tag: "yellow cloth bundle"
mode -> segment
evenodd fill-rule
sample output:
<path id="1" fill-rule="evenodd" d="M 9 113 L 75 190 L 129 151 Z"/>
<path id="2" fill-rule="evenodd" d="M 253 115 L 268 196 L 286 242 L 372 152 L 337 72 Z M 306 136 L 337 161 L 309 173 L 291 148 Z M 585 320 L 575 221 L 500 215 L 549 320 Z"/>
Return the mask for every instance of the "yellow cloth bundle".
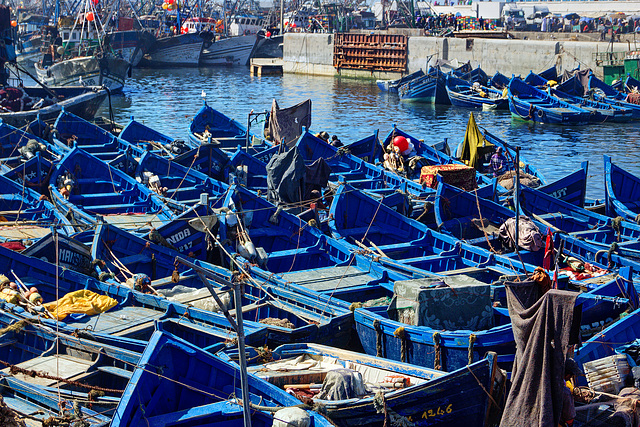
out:
<path id="1" fill-rule="evenodd" d="M 69 314 L 82 314 L 93 315 L 102 313 L 112 308 L 117 305 L 117 300 L 105 295 L 100 295 L 88 290 L 79 290 L 67 294 L 63 297 L 56 301 L 42 305 L 58 320 L 64 320 Z"/>

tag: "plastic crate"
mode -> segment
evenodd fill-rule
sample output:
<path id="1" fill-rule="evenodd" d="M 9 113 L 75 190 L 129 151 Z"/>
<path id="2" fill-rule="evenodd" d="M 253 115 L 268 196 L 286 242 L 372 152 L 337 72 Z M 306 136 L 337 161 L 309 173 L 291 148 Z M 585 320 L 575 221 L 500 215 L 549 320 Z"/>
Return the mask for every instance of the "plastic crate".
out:
<path id="1" fill-rule="evenodd" d="M 625 380 L 630 371 L 630 367 L 625 355 L 617 354 L 600 359 L 584 363 L 583 367 L 589 387 L 596 391 L 617 394 L 624 386 Z"/>

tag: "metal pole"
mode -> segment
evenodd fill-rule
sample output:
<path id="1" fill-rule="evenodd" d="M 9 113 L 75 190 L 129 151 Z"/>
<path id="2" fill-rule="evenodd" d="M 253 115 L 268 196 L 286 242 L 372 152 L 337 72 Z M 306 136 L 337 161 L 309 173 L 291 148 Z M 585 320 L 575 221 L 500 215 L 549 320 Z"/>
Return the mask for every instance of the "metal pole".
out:
<path id="1" fill-rule="evenodd" d="M 237 282 L 233 284 L 236 313 L 237 332 L 239 353 L 240 378 L 243 403 L 244 427 L 251 427 L 250 402 L 248 387 L 247 365 L 245 349 L 245 337 L 243 327 L 243 320 L 242 305 L 240 287 L 243 283 Z"/>
<path id="2" fill-rule="evenodd" d="M 248 115 L 247 123 L 246 140 L 246 147 L 247 153 L 249 149 L 250 131 L 251 123 L 251 119 L 254 110 L 252 109 Z"/>
<path id="3" fill-rule="evenodd" d="M 515 147 L 516 154 L 516 158 L 514 168 L 516 174 L 515 177 L 515 238 L 515 242 L 516 248 L 518 247 L 519 237 L 519 221 L 520 213 L 519 215 L 520 205 L 519 201 L 520 185 L 519 171 L 520 169 L 519 165 L 520 163 L 520 146 Z"/>
<path id="4" fill-rule="evenodd" d="M 283 36 L 284 34 L 284 0 L 280 0 L 280 35 Z"/>

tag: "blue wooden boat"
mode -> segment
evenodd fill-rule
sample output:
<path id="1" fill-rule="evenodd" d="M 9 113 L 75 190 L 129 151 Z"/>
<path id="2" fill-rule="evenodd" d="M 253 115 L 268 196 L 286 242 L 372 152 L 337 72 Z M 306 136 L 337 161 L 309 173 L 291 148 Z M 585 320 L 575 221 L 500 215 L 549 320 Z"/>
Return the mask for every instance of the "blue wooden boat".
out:
<path id="1" fill-rule="evenodd" d="M 52 152 L 48 142 L 37 137 L 21 129 L 16 128 L 5 123 L 0 123 L 0 173 L 5 173 L 19 166 L 23 163 L 38 155 L 49 161 L 54 161 L 58 160 L 60 156 Z"/>
<path id="2" fill-rule="evenodd" d="M 591 114 L 590 112 L 559 100 L 536 88 L 527 84 L 518 78 L 513 77 L 509 84 L 509 107 L 513 117 L 535 122 L 565 125 L 579 125 L 589 123 Z"/>
<path id="3" fill-rule="evenodd" d="M 195 427 L 234 426 L 243 425 L 243 409 L 238 399 L 242 396 L 239 381 L 239 367 L 234 363 L 225 361 L 169 333 L 158 331 L 152 337 L 134 373 L 116 410 L 111 427 L 121 427 L 145 425 L 145 420 L 151 425 L 187 425 Z M 298 400 L 277 387 L 249 373 L 248 384 L 252 408 L 251 420 L 253 425 L 260 427 L 273 426 L 274 412 L 279 408 L 298 405 Z M 318 413 L 307 411 L 313 426 L 322 427 L 332 425 Z M 269 412 L 263 411 L 264 407 L 274 408 Z M 162 365 L 162 373 L 156 369 Z"/>
<path id="4" fill-rule="evenodd" d="M 507 87 L 508 87 L 510 80 L 511 79 L 504 75 L 499 72 L 496 72 L 494 76 L 491 77 L 487 85 L 501 90 Z"/>
<path id="5" fill-rule="evenodd" d="M 424 71 L 421 69 L 417 71 L 409 74 L 399 79 L 391 80 L 377 80 L 376 83 L 379 89 L 384 92 L 386 91 L 390 92 L 397 93 L 399 87 L 417 78 L 425 75 Z"/>
<path id="6" fill-rule="evenodd" d="M 504 96 L 502 91 L 477 84 L 461 79 L 449 74 L 446 79 L 446 90 L 451 104 L 455 106 L 466 108 L 478 108 L 490 110 L 499 110 L 508 109 L 508 98 Z"/>
<path id="7" fill-rule="evenodd" d="M 626 220 L 638 223 L 640 212 L 640 178 L 612 163 L 610 156 L 604 156 L 605 176 L 605 202 L 607 215 L 612 216 L 620 216 Z"/>
<path id="8" fill-rule="evenodd" d="M 401 100 L 416 102 L 421 102 L 435 104 L 449 104 L 449 99 L 445 87 L 446 74 L 438 67 L 430 69 L 428 73 L 404 84 L 397 89 Z"/>
<path id="9" fill-rule="evenodd" d="M 347 182 L 354 187 L 367 191 L 383 194 L 388 194 L 400 190 L 419 198 L 424 199 L 435 193 L 432 189 L 424 187 L 417 182 L 399 175 L 380 166 L 374 165 L 356 157 L 343 150 L 334 147 L 306 131 L 300 138 L 296 146 L 305 163 L 309 165 L 322 157 L 328 164 L 332 172 L 330 180 L 336 182 Z"/>
<path id="10" fill-rule="evenodd" d="M 224 151 L 219 145 L 211 144 L 205 144 L 175 157 L 172 162 L 179 164 L 191 169 L 202 173 L 216 180 L 226 182 L 225 169 L 229 163 L 230 153 L 233 150 Z"/>
<path id="11" fill-rule="evenodd" d="M 193 119 L 189 131 L 189 138 L 192 144 L 196 146 L 207 144 L 216 144 L 220 149 L 235 151 L 238 146 L 246 147 L 248 142 L 249 147 L 256 151 L 260 151 L 272 146 L 261 139 L 255 144 L 252 135 L 247 138 L 247 128 L 241 124 L 209 106 L 205 101 L 202 107 Z"/>
<path id="12" fill-rule="evenodd" d="M 63 158 L 52 174 L 49 186 L 51 195 L 59 210 L 73 218 L 75 222 L 94 226 L 97 222 L 96 215 L 104 216 L 107 221 L 113 221 L 126 228 L 144 228 L 148 222 L 156 226 L 174 218 L 174 214 L 160 199 L 158 195 L 121 171 L 111 167 L 92 155 L 76 147 Z M 66 186 L 71 186 L 70 191 Z"/>
<path id="13" fill-rule="evenodd" d="M 595 100 L 631 110 L 634 120 L 640 119 L 640 105 L 633 103 L 627 102 L 628 94 L 615 89 L 596 77 L 592 74 L 590 74 L 588 80 L 587 86 L 585 89 L 579 82 L 574 84 L 575 87 L 582 88 L 582 93 L 577 94 L 587 97 L 595 99 Z M 563 82 L 562 89 L 566 91 L 566 86 L 572 83 L 568 82 L 567 81 L 565 85 Z"/>
<path id="14" fill-rule="evenodd" d="M 60 416 L 62 409 L 69 418 L 75 418 L 75 409 L 81 411 L 80 418 L 84 418 L 87 427 L 105 427 L 110 424 L 111 416 L 100 413 L 93 409 L 89 409 L 86 405 L 92 404 L 86 396 L 78 393 L 70 399 L 58 397 L 57 389 L 40 387 L 29 381 L 20 381 L 3 373 L 0 377 L 0 395 L 7 408 L 3 408 L 5 420 L 10 423 L 5 411 L 13 411 L 16 415 L 16 419 L 25 422 L 27 426 L 39 426 L 45 423 L 59 421 L 63 424 L 67 419 Z M 82 405 L 78 404 L 74 410 L 73 402 L 82 398 L 89 403 Z M 114 401 L 109 403 L 113 412 Z M 16 424 L 4 424 L 8 425 L 18 425 Z"/>
<path id="15" fill-rule="evenodd" d="M 640 313 L 640 308 L 630 313 L 611 324 L 601 331 L 597 333 L 575 350 L 574 360 L 581 365 L 587 362 L 603 358 L 615 354 L 615 350 L 619 347 L 636 340 L 640 337 L 640 323 L 639 319 Z"/>
<path id="16" fill-rule="evenodd" d="M 99 281 L 92 277 L 34 258 L 23 255 L 0 247 L 0 271 L 13 275 L 11 271 L 28 287 L 36 287 L 43 299 L 44 303 L 52 302 L 73 291 L 86 290 L 112 298 L 117 302 L 116 306 L 105 312 L 92 315 L 71 315 L 57 321 L 49 316 L 43 315 L 44 309 L 31 313 L 20 304 L 0 301 L 0 308 L 19 317 L 31 320 L 38 319 L 50 328 L 68 334 L 81 331 L 82 336 L 97 337 L 90 339 L 130 350 L 139 351 L 145 345 L 139 340 L 148 341 L 157 326 L 157 321 L 166 320 L 176 321 L 164 326 L 174 333 L 208 351 L 213 348 L 219 349 L 221 344 L 234 338 L 235 333 L 227 320 L 223 315 L 189 306 L 152 295 L 134 291 L 124 286 Z M 247 345 L 261 346 L 266 344 L 267 330 L 263 325 L 246 320 L 245 327 Z"/>
<path id="17" fill-rule="evenodd" d="M 524 81 L 526 83 L 536 87 L 541 90 L 548 90 L 549 94 L 561 100 L 590 112 L 591 114 L 591 122 L 601 123 L 609 121 L 618 122 L 627 122 L 633 118 L 633 113 L 631 109 L 591 99 L 565 92 L 562 87 L 569 86 L 581 85 L 577 75 L 573 76 L 561 85 L 553 87 L 547 87 L 549 80 L 531 71 Z"/>
<path id="18" fill-rule="evenodd" d="M 556 198 L 579 207 L 584 207 L 586 196 L 587 177 L 588 169 L 588 162 L 582 162 L 580 169 L 570 174 L 555 181 L 537 188 L 540 191 Z"/>
<path id="19" fill-rule="evenodd" d="M 356 141 L 346 144 L 344 149 L 348 150 L 349 153 L 369 163 L 376 164 L 383 161 L 384 149 L 378 137 L 378 129 L 373 134 Z"/>
<path id="20" fill-rule="evenodd" d="M 114 414 L 115 406 L 118 402 L 140 358 L 140 353 L 134 352 L 97 342 L 64 334 L 26 321 L 18 324 L 15 318 L 4 314 L 0 315 L 0 324 L 4 328 L 12 326 L 0 339 L 0 363 L 3 369 L 0 378 L 5 380 L 3 385 L 18 386 L 20 382 L 25 383 L 42 393 L 43 397 L 54 398 L 62 405 L 69 405 L 68 410 L 72 410 L 71 406 L 75 400 L 91 407 L 89 414 L 101 414 L 97 419 L 103 421 Z"/>
<path id="21" fill-rule="evenodd" d="M 132 118 L 130 122 L 120 131 L 118 137 L 128 142 L 133 145 L 141 147 L 145 147 L 146 150 L 156 152 L 156 154 L 163 155 L 167 157 L 172 158 L 184 153 L 193 148 L 198 148 L 190 141 L 186 141 L 168 136 L 137 121 Z"/>
<path id="22" fill-rule="evenodd" d="M 138 158 L 144 151 L 115 136 L 106 130 L 69 112 L 63 111 L 59 115 L 54 124 L 55 131 L 52 139 L 57 152 L 63 155 L 71 151 L 74 147 L 78 147 L 104 161 L 108 161 L 112 160 L 120 154 L 127 151 Z"/>
<path id="23" fill-rule="evenodd" d="M 68 219 L 56 209 L 52 203 L 42 198 L 38 192 L 0 175 L 0 209 L 3 219 L 0 223 L 0 243 L 16 242 L 20 243 L 33 242 L 50 234 L 53 227 L 61 234 L 70 235 L 74 233 L 74 228 Z"/>
<path id="24" fill-rule="evenodd" d="M 200 172 L 169 159 L 147 151 L 139 160 L 134 174 L 137 181 L 147 185 L 149 189 L 156 193 L 162 201 L 176 211 L 185 211 L 199 202 L 202 194 L 208 194 L 210 206 L 214 207 L 219 204 L 228 187 L 225 183 L 212 179 Z"/>
<path id="25" fill-rule="evenodd" d="M 351 336 L 352 324 L 352 312 L 330 305 L 326 299 L 318 295 L 303 296 L 298 294 L 295 289 L 286 290 L 263 285 L 262 280 L 257 281 L 249 276 L 245 285 L 242 312 L 243 317 L 246 321 L 263 322 L 268 330 L 268 341 L 271 346 L 284 343 L 306 341 L 318 342 L 341 346 L 346 345 Z M 175 260 L 179 254 L 172 249 L 158 246 L 108 224 L 100 224 L 97 228 L 92 247 L 92 257 L 103 261 L 105 265 L 97 267 L 98 273 L 109 272 L 113 273 L 113 279 L 108 279 L 116 283 L 125 284 L 132 273 L 146 275 L 157 293 L 167 296 L 172 301 L 191 305 L 204 309 L 219 310 L 205 285 L 194 271 L 183 265 L 176 265 Z M 221 279 L 221 283 L 210 283 L 216 289 L 222 288 L 222 283 L 229 283 L 235 280 L 232 271 L 206 263 L 190 259 L 195 265 L 207 269 Z M 234 306 L 228 295 L 222 299 L 229 307 Z M 276 319 L 281 322 L 269 322 L 264 319 Z M 279 326 L 278 323 L 286 323 L 288 326 Z"/>
<path id="26" fill-rule="evenodd" d="M 500 411 L 490 400 L 499 401 L 504 377 L 496 365 L 497 359 L 495 353 L 489 353 L 486 358 L 454 372 L 448 374 L 441 371 L 316 344 L 301 343 L 281 346 L 272 351 L 273 362 L 257 364 L 253 362 L 247 371 L 280 388 L 290 384 L 293 390 L 297 384 L 322 384 L 331 369 L 338 368 L 360 373 L 366 386 L 367 395 L 352 399 L 334 400 L 315 398 L 314 403 L 335 425 L 348 427 L 365 425 L 382 426 L 385 422 L 385 414 L 377 412 L 373 404 L 375 392 L 382 390 L 386 407 L 410 422 L 417 422 L 427 419 L 420 425 L 465 426 L 485 426 L 487 420 Z M 407 381 L 409 385 L 394 389 L 385 390 L 378 386 L 391 378 Z M 296 363 L 310 359 L 317 361 L 315 367 L 309 368 L 309 363 Z M 464 389 L 464 404 L 459 394 Z M 282 366 L 290 366 L 289 370 L 283 370 Z"/>

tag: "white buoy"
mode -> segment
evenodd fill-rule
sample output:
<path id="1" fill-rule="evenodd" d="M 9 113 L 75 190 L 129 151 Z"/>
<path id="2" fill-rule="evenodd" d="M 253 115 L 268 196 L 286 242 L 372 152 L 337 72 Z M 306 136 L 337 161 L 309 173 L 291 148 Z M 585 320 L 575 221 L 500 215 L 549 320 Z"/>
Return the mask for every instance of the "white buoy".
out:
<path id="1" fill-rule="evenodd" d="M 274 415 L 273 427 L 309 427 L 311 423 L 311 419 L 308 413 L 304 410 L 300 408 L 294 407 L 289 408 L 285 408 L 278 411 Z"/>

